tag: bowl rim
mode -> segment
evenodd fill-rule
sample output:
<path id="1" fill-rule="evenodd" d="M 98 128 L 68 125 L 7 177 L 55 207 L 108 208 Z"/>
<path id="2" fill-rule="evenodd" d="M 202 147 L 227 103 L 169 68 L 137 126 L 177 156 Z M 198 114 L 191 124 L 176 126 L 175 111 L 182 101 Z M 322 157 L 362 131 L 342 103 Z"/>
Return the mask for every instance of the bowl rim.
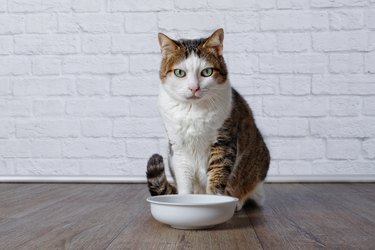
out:
<path id="1" fill-rule="evenodd" d="M 153 196 L 149 197 L 146 199 L 148 203 L 155 204 L 171 206 L 206 206 L 213 205 L 226 204 L 236 202 L 238 201 L 238 198 L 226 195 L 221 195 L 201 194 L 185 194 L 181 195 L 177 194 L 174 194 L 170 195 L 165 195 Z M 188 197 L 195 196 L 193 197 L 202 196 L 220 197 L 227 198 L 227 200 L 222 200 L 211 202 L 190 203 L 185 202 L 177 203 L 162 201 L 160 201 L 156 200 L 162 197 L 177 197 L 177 196 L 181 197 L 182 196 Z"/>

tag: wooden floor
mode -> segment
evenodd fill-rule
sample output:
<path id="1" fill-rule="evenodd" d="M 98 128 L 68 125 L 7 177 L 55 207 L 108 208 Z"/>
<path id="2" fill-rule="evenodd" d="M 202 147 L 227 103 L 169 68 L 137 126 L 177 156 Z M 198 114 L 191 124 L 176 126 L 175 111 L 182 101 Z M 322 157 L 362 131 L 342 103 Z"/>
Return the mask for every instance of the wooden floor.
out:
<path id="1" fill-rule="evenodd" d="M 145 200 L 148 194 L 145 184 L 0 184 L 0 249 L 206 249 L 360 249 L 375 249 L 375 184 L 266 184 L 267 201 L 262 208 L 251 206 L 246 207 L 228 222 L 209 230 L 178 230 L 159 223 L 151 217 L 149 206 Z"/>

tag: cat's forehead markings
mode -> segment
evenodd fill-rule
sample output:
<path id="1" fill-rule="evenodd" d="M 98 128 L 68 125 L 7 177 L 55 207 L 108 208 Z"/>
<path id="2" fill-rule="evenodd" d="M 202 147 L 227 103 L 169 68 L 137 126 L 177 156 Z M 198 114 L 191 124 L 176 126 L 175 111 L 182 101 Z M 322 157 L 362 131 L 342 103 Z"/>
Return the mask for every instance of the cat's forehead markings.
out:
<path id="1" fill-rule="evenodd" d="M 194 53 L 191 53 L 188 57 L 176 65 L 176 68 L 180 68 L 185 69 L 189 71 L 191 71 L 202 68 L 207 67 L 209 65 L 206 60 L 200 57 Z"/>

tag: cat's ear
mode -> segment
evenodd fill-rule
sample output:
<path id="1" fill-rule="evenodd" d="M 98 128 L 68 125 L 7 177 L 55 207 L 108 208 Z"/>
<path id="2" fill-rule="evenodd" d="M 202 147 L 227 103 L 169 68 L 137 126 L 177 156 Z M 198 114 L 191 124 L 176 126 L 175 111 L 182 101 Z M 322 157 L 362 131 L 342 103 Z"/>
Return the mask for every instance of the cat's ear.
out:
<path id="1" fill-rule="evenodd" d="M 211 48 L 215 49 L 218 54 L 221 55 L 222 55 L 223 48 L 224 30 L 221 28 L 217 30 L 209 37 L 208 37 L 206 41 L 203 45 L 204 48 Z"/>
<path id="2" fill-rule="evenodd" d="M 158 33 L 158 38 L 161 51 L 162 56 L 165 57 L 166 57 L 166 55 L 175 51 L 179 48 L 175 41 L 174 41 L 164 34 L 162 33 Z"/>

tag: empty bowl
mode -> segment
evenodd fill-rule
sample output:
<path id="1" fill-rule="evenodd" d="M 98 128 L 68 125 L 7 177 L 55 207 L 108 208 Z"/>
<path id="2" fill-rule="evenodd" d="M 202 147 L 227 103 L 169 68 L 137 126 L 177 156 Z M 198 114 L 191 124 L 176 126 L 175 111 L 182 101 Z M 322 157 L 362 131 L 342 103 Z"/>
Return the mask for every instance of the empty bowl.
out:
<path id="1" fill-rule="evenodd" d="M 170 195 L 154 196 L 147 199 L 147 200 L 151 205 L 151 214 L 158 221 L 178 229 L 200 229 L 209 228 L 227 221 L 233 216 L 238 199 L 230 196 L 208 195 L 203 194 L 201 195 L 192 195 Z"/>

